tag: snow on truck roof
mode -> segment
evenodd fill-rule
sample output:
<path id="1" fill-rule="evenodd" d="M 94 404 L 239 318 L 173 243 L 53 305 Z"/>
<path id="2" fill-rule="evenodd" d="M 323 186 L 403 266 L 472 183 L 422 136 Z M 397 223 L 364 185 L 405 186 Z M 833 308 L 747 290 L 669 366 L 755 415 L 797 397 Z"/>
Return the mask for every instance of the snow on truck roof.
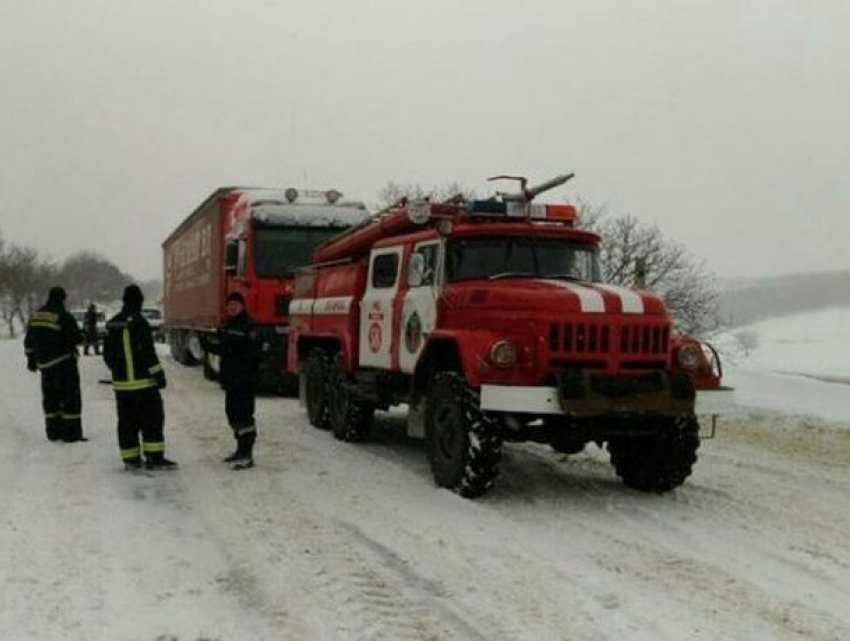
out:
<path id="1" fill-rule="evenodd" d="M 348 227 L 359 223 L 370 215 L 362 202 L 340 200 L 342 194 L 333 190 L 326 192 L 299 191 L 292 188 L 286 190 L 253 188 L 251 189 L 237 189 L 242 199 L 247 200 L 251 208 L 252 218 L 256 221 L 270 225 L 333 227 Z"/>

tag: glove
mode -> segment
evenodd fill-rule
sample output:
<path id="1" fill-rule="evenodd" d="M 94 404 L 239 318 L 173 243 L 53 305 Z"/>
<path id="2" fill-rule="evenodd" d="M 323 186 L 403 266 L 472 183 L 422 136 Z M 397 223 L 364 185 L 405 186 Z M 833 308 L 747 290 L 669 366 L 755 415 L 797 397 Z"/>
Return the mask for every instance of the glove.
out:
<path id="1" fill-rule="evenodd" d="M 35 372 L 38 370 L 37 366 L 36 359 L 28 356 L 27 361 L 27 369 L 31 372 Z"/>
<path id="2" fill-rule="evenodd" d="M 160 373 L 155 376 L 155 380 L 159 389 L 165 389 L 167 385 L 167 382 L 164 374 Z"/>

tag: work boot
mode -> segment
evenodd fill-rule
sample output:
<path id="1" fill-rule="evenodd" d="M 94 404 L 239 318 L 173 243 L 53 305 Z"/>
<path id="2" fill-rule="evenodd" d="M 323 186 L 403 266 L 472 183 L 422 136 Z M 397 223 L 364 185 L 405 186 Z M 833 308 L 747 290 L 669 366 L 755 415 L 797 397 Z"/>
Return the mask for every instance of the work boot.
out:
<path id="1" fill-rule="evenodd" d="M 124 459 L 124 467 L 126 471 L 131 471 L 142 470 L 143 464 L 141 457 L 134 457 L 132 458 Z"/>
<path id="2" fill-rule="evenodd" d="M 240 458 L 241 458 L 241 455 L 238 449 L 232 453 L 224 458 L 222 461 L 225 463 L 231 463 L 235 461 Z"/>
<path id="3" fill-rule="evenodd" d="M 177 468 L 177 463 L 168 459 L 161 455 L 157 457 L 148 457 L 145 462 L 146 469 L 151 470 L 171 470 Z"/>
<path id="4" fill-rule="evenodd" d="M 231 467 L 234 471 L 245 470 L 254 467 L 254 463 L 253 458 L 241 458 L 234 461 Z"/>

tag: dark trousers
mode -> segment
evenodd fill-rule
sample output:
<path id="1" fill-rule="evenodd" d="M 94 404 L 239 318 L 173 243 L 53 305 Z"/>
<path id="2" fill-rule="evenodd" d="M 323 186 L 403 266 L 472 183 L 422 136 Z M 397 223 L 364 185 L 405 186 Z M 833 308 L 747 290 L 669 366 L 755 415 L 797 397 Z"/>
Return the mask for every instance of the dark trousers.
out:
<path id="1" fill-rule="evenodd" d="M 96 331 L 93 332 L 89 331 L 85 333 L 84 354 L 88 355 L 90 347 L 93 347 L 95 356 L 100 354 L 100 348 L 99 337 Z"/>
<path id="2" fill-rule="evenodd" d="M 253 386 L 227 386 L 225 390 L 225 410 L 228 421 L 233 431 L 234 437 L 237 441 L 237 457 L 242 458 L 253 458 L 253 447 L 256 440 L 256 429 L 254 416 L 255 406 L 255 391 Z"/>
<path id="3" fill-rule="evenodd" d="M 157 388 L 149 388 L 141 390 L 128 392 L 115 392 L 118 417 L 118 441 L 121 454 L 123 460 L 138 460 L 143 452 L 146 458 L 154 461 L 161 460 L 164 456 L 165 446 L 163 433 L 164 419 L 164 411 L 161 396 Z M 140 433 L 142 437 L 141 446 L 139 439 Z"/>
<path id="4" fill-rule="evenodd" d="M 79 441 L 82 437 L 80 380 L 76 356 L 71 357 L 41 371 L 42 402 L 45 418 L 47 438 L 52 441 L 62 440 L 66 442 L 72 442 Z"/>

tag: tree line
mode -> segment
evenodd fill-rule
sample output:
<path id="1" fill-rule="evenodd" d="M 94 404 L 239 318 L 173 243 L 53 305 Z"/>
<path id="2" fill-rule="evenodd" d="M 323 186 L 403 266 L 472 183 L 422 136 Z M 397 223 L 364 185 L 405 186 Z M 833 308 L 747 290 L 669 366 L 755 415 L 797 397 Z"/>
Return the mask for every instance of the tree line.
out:
<path id="1" fill-rule="evenodd" d="M 0 235 L 0 321 L 9 337 L 15 337 L 18 330 L 25 325 L 30 314 L 44 302 L 48 289 L 56 284 L 62 286 L 68 294 L 68 307 L 85 307 L 91 302 L 109 302 L 120 299 L 124 286 L 132 281 L 132 277 L 124 273 L 115 265 L 95 252 L 83 251 L 74 254 L 64 261 L 58 262 L 32 248 L 8 242 Z"/>

